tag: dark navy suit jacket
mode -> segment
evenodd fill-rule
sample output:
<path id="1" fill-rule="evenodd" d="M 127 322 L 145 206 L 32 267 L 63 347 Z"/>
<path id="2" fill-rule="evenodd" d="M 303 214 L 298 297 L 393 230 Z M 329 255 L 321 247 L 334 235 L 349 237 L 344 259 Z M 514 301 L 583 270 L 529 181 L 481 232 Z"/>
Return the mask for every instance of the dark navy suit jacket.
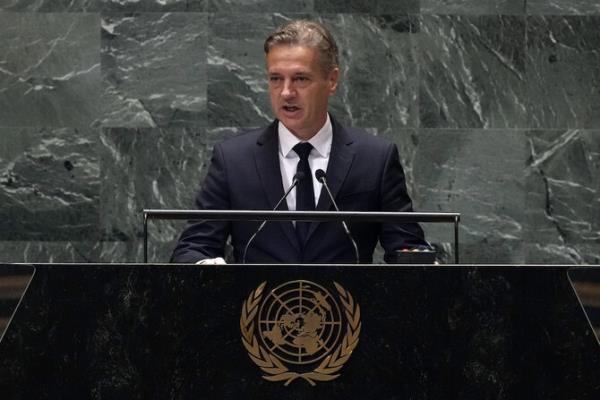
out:
<path id="1" fill-rule="evenodd" d="M 395 144 L 356 129 L 346 128 L 331 118 L 333 131 L 332 147 L 327 172 L 328 183 L 341 211 L 412 211 L 412 204 L 406 189 L 404 174 Z M 272 210 L 284 193 L 278 155 L 278 120 L 267 127 L 251 131 L 216 145 L 207 177 L 196 198 L 197 209 Z M 355 263 L 353 247 L 339 222 L 312 222 L 304 248 L 298 242 L 292 222 L 268 222 L 249 247 L 245 262 L 255 263 Z M 171 258 L 171 262 L 192 263 L 205 258 L 222 257 L 227 239 L 230 235 L 235 261 L 241 262 L 244 249 L 250 237 L 257 229 L 259 222 L 208 222 L 190 221 L 180 238 Z M 388 255 L 400 248 L 426 245 L 423 232 L 418 224 L 356 223 L 350 225 L 351 233 L 358 245 L 361 262 L 370 262 L 378 239 Z M 316 209 L 324 211 L 335 209 L 323 188 Z M 288 210 L 285 200 L 278 209 Z"/>

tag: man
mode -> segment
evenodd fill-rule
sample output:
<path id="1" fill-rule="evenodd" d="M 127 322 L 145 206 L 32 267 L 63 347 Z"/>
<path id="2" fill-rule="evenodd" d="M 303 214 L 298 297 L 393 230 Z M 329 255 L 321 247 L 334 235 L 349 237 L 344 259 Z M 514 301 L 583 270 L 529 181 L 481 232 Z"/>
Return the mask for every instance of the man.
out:
<path id="1" fill-rule="evenodd" d="M 281 205 L 278 210 L 332 210 L 334 206 L 314 174 L 319 169 L 325 171 L 328 183 L 341 211 L 412 211 L 411 201 L 406 191 L 405 180 L 396 145 L 358 130 L 344 127 L 328 114 L 328 98 L 336 92 L 339 76 L 338 49 L 332 36 L 323 25 L 313 21 L 297 20 L 280 27 L 267 38 L 264 46 L 271 104 L 277 119 L 268 127 L 251 131 L 217 145 L 214 150 L 211 167 L 195 201 L 199 209 L 272 210 L 296 176 L 301 178 L 298 185 Z M 246 261 L 252 263 L 355 263 L 355 251 L 340 222 L 273 222 L 266 224 L 247 249 Z M 230 235 L 235 262 L 242 262 L 246 245 L 259 226 L 258 222 L 191 222 L 181 236 L 172 256 L 172 262 L 193 263 L 223 263 L 225 242 Z M 395 224 L 361 223 L 349 225 L 352 235 L 357 244 L 361 262 L 370 262 L 378 238 L 389 256 L 397 250 L 426 245 L 423 233 L 418 224 Z"/>

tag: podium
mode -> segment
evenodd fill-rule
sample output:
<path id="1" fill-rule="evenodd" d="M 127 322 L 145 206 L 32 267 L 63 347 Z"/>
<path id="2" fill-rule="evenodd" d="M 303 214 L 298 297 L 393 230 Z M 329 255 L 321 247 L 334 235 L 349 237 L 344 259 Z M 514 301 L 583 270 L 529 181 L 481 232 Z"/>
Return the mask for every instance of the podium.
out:
<path id="1" fill-rule="evenodd" d="M 3 399 L 83 398 L 88 399 L 409 399 L 598 399 L 600 392 L 600 348 L 567 276 L 568 266 L 491 266 L 458 265 L 446 266 L 357 265 L 232 265 L 216 266 L 124 264 L 40 264 L 32 266 L 14 265 L 10 268 L 35 268 L 34 276 L 0 344 L 0 391 Z"/>

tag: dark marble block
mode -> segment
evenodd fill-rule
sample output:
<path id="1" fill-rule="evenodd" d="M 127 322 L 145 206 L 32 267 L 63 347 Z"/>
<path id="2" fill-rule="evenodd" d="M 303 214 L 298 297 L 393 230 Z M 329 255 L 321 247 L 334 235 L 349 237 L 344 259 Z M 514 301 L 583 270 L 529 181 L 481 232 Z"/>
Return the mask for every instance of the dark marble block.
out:
<path id="1" fill-rule="evenodd" d="M 527 211 L 525 205 L 524 169 L 527 156 L 527 141 L 523 132 L 510 130 L 419 130 L 414 140 L 418 141 L 415 157 L 412 164 L 412 173 L 416 182 L 414 195 L 418 209 L 424 211 L 442 212 L 450 210 L 461 213 L 460 232 L 460 253 L 462 262 L 473 263 L 505 262 L 512 263 L 524 262 L 524 222 Z M 449 227 L 438 224 L 425 226 L 429 241 L 451 241 L 453 232 Z"/>
<path id="2" fill-rule="evenodd" d="M 358 13 L 381 14 L 415 14 L 419 12 L 419 4 L 421 0 L 314 0 L 314 11 L 318 13 Z"/>
<path id="3" fill-rule="evenodd" d="M 14 240 L 0 241 L 0 262 L 45 263 L 85 263 L 96 262 L 117 263 L 126 261 L 140 262 L 144 260 L 143 236 L 138 232 L 140 228 L 136 226 L 131 232 L 125 232 L 133 237 L 121 237 L 97 241 L 76 240 L 68 241 L 18 241 Z M 168 262 L 175 246 L 177 237 L 184 227 L 184 222 L 179 223 L 152 223 L 149 227 L 149 237 L 148 258 L 149 262 Z"/>
<path id="4" fill-rule="evenodd" d="M 527 13 L 532 15 L 539 14 L 562 15 L 584 15 L 589 14 L 600 15 L 600 3 L 596 0 L 527 0 Z"/>
<path id="5" fill-rule="evenodd" d="M 421 0 L 421 14 L 448 14 L 469 15 L 473 14 L 486 15 L 495 15 L 499 14 L 506 15 L 524 15 L 526 0 Z"/>
<path id="6" fill-rule="evenodd" d="M 0 148 L 0 240 L 30 240 L 34 241 L 61 240 L 93 240 L 98 238 L 100 180 L 100 167 L 97 154 L 99 146 L 98 132 L 92 129 L 84 129 L 0 128 L 3 144 Z"/>
<path id="7" fill-rule="evenodd" d="M 6 398 L 217 399 L 401 399 L 445 399 L 466 398 L 489 399 L 596 399 L 600 390 L 600 356 L 598 344 L 568 280 L 566 267 L 507 267 L 331 266 L 266 266 L 84 265 L 38 265 L 34 278 L 0 346 L 0 389 Z M 318 381 L 315 387 L 300 379 L 284 387 L 284 382 L 268 382 L 242 345 L 240 327 L 243 304 L 261 283 L 266 281 L 265 296 L 282 283 L 304 279 L 322 286 L 319 290 L 332 308 L 334 301 L 361 324 L 358 344 L 339 371 L 340 377 L 329 382 Z M 349 292 L 361 313 L 343 306 L 333 282 Z M 259 346 L 268 346 L 268 341 L 257 339 Z M 351 328 L 345 324 L 343 335 Z"/>
<path id="8" fill-rule="evenodd" d="M 208 122 L 211 127 L 229 126 L 246 127 L 253 127 L 265 125 L 273 119 L 268 98 L 263 43 L 268 33 L 286 21 L 281 14 L 212 14 L 209 18 L 209 40 L 207 53 L 208 73 L 207 91 L 209 100 L 208 105 Z"/>
<path id="9" fill-rule="evenodd" d="M 381 130 L 418 126 L 417 83 L 418 70 L 416 64 L 415 33 L 419 28 L 418 20 L 415 16 L 389 15 L 378 16 L 346 15 L 341 14 L 334 17 L 324 17 L 322 21 L 332 28 L 333 33 L 337 39 L 341 54 L 341 78 L 337 93 L 331 98 L 330 111 L 348 125 L 367 128 L 372 127 Z"/>
<path id="10" fill-rule="evenodd" d="M 102 0 L 0 0 L 0 10 L 5 11 L 16 11 L 39 12 L 91 12 L 100 10 Z"/>
<path id="11" fill-rule="evenodd" d="M 428 128 L 511 128 L 525 126 L 527 116 L 525 108 L 526 95 L 525 54 L 525 17 L 506 16 L 422 16 L 421 28 L 419 33 L 420 73 L 419 109 L 421 126 Z"/>
<path id="12" fill-rule="evenodd" d="M 527 133 L 530 156 L 527 163 L 526 176 L 526 199 L 527 203 L 526 242 L 536 256 L 532 258 L 540 262 L 554 263 L 562 259 L 566 262 L 579 263 L 600 263 L 600 249 L 598 245 L 600 238 L 600 136 L 598 131 L 570 130 L 562 131 L 531 131 Z"/>
<path id="13" fill-rule="evenodd" d="M 88 126 L 99 114 L 100 105 L 99 98 L 100 89 L 99 16 L 94 14 L 49 14 L 0 12 L 0 58 L 0 126 L 25 127 L 83 127 Z"/>
<path id="14" fill-rule="evenodd" d="M 548 17 L 528 17 L 527 40 L 527 81 L 529 89 L 529 100 L 527 106 L 529 118 L 528 126 L 539 128 L 595 128 L 600 122 L 600 93 L 598 89 L 600 82 L 600 34 L 597 27 L 600 22 L 600 16 L 575 16 L 560 17 L 550 16 Z"/>
<path id="15" fill-rule="evenodd" d="M 135 129 L 115 128 L 102 130 L 102 175 L 101 210 L 104 217 L 101 222 L 102 238 L 114 252 L 110 260 L 142 261 L 141 245 L 143 237 L 142 210 L 151 208 L 174 209 L 195 209 L 195 195 L 208 169 L 214 144 L 226 138 L 240 134 L 236 129 L 174 128 L 163 129 L 153 128 Z M 182 229 L 182 224 L 174 223 L 160 223 L 149 230 L 151 247 L 155 253 L 151 257 L 164 262 L 168 260 L 174 244 Z M 102 260 L 111 255 L 104 248 Z"/>
<path id="16" fill-rule="evenodd" d="M 203 13 L 168 13 L 164 14 L 142 13 L 133 15 L 121 14 L 103 14 L 102 23 L 102 73 L 104 84 L 103 100 L 105 104 L 105 115 L 98 122 L 105 127 L 140 127 L 205 125 L 206 121 L 206 67 L 207 15 Z"/>
<path id="17" fill-rule="evenodd" d="M 94 240 L 93 241 L 82 238 L 81 240 L 75 239 L 68 241 L 61 241 L 57 240 L 47 241 L 40 241 L 30 240 L 26 241 L 16 240 L 10 240 L 0 241 L 0 262 L 39 263 L 55 262 L 66 263 L 111 262 L 118 260 L 127 260 L 124 254 L 117 253 L 108 244 Z"/>
<path id="18" fill-rule="evenodd" d="M 156 12 L 191 11 L 205 11 L 206 3 L 207 0 L 0 0 L 0 10 L 38 12 L 89 12 L 110 11 L 133 12 L 149 11 Z"/>
<path id="19" fill-rule="evenodd" d="M 209 0 L 96 0 L 100 2 L 103 11 L 141 12 L 170 12 L 187 11 L 200 12 L 205 11 L 207 2 Z"/>
<path id="20" fill-rule="evenodd" d="M 233 13 L 246 12 L 253 13 L 276 12 L 309 12 L 313 10 L 313 2 L 319 2 L 319 0 L 208 0 L 207 9 L 208 12 L 226 13 Z"/>
<path id="21" fill-rule="evenodd" d="M 102 158 L 103 174 L 102 209 L 105 216 L 103 223 L 104 238 L 110 240 L 130 240 L 140 235 L 142 228 L 142 208 L 184 208 L 193 206 L 194 193 L 201 178 L 205 175 L 210 159 L 210 145 L 202 130 L 172 128 L 168 129 L 134 129 L 103 129 L 102 137 L 103 147 Z"/>

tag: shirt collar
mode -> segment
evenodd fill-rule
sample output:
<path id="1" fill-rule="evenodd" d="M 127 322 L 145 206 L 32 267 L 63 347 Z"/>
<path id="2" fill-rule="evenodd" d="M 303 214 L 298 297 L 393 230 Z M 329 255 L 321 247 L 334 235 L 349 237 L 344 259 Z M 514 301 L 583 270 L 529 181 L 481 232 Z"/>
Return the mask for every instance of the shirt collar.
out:
<path id="1" fill-rule="evenodd" d="M 314 148 L 320 157 L 328 157 L 331 149 L 332 139 L 333 134 L 331 121 L 328 113 L 325 123 L 321 129 L 310 139 L 308 141 Z M 293 147 L 302 141 L 289 131 L 281 121 L 279 120 L 278 125 L 279 149 L 282 156 L 288 158 L 292 152 L 291 156 L 295 156 L 295 152 L 293 152 Z"/>

